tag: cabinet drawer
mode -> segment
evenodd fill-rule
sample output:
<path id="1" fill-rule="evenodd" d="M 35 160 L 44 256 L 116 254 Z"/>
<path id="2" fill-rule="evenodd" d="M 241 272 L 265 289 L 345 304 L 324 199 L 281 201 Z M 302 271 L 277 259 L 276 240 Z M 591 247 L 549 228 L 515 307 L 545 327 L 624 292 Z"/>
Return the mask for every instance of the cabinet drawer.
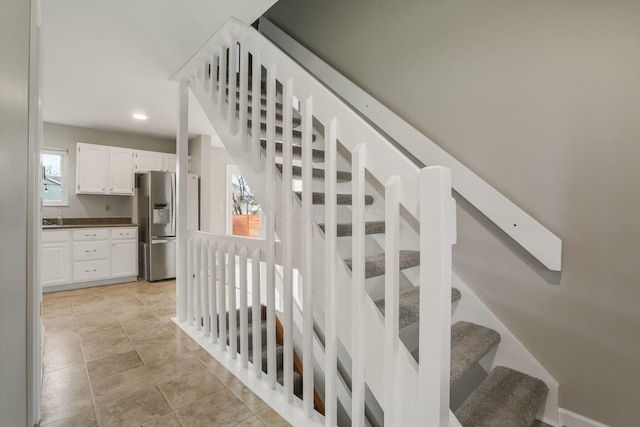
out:
<path id="1" fill-rule="evenodd" d="M 109 229 L 83 229 L 81 230 L 73 230 L 73 241 L 99 240 L 108 240 L 108 235 Z"/>
<path id="2" fill-rule="evenodd" d="M 45 244 L 46 243 L 63 243 L 68 241 L 69 237 L 69 230 L 60 230 L 58 231 L 42 231 L 41 243 Z"/>
<path id="3" fill-rule="evenodd" d="M 97 260 L 95 261 L 74 262 L 73 267 L 73 277 L 74 281 L 87 281 L 103 279 L 109 277 L 110 273 L 109 262 L 108 260 Z"/>
<path id="4" fill-rule="evenodd" d="M 105 239 L 104 241 L 95 241 L 73 242 L 73 261 L 82 261 L 102 259 L 108 259 L 109 249 L 108 243 Z"/>
<path id="5" fill-rule="evenodd" d="M 126 228 L 115 228 L 111 229 L 111 236 L 112 240 L 128 240 L 137 238 L 137 228 Z"/>

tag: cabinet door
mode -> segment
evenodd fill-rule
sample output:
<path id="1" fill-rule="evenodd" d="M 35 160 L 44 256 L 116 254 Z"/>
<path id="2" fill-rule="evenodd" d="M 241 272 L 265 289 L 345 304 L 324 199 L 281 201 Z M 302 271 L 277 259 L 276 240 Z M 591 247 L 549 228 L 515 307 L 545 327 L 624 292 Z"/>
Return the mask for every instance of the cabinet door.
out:
<path id="1" fill-rule="evenodd" d="M 109 153 L 109 194 L 129 195 L 133 195 L 134 191 L 134 152 L 131 150 L 120 148 L 110 148 Z"/>
<path id="2" fill-rule="evenodd" d="M 76 193 L 81 194 L 85 193 L 92 194 L 107 194 L 107 169 L 109 152 L 108 147 L 90 144 L 77 143 L 76 156 Z"/>
<path id="3" fill-rule="evenodd" d="M 162 153 L 145 151 L 135 151 L 135 172 L 143 173 L 150 171 L 163 171 L 163 166 L 164 158 Z"/>
<path id="4" fill-rule="evenodd" d="M 41 248 L 41 255 L 40 260 L 41 264 L 40 271 L 41 282 L 43 287 L 65 284 L 70 282 L 69 267 L 70 267 L 69 246 L 68 242 L 62 243 L 51 243 L 43 244 Z"/>
<path id="5" fill-rule="evenodd" d="M 138 271 L 137 248 L 137 240 L 113 240 L 112 243 L 111 253 L 112 269 L 111 273 L 113 277 L 132 276 L 137 276 Z"/>

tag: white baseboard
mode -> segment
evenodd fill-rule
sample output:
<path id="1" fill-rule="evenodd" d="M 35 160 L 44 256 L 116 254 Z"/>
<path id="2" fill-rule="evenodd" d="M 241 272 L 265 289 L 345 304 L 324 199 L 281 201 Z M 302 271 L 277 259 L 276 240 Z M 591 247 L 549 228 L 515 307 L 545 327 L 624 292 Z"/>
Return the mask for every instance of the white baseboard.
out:
<path id="1" fill-rule="evenodd" d="M 560 407 L 559 412 L 559 418 L 561 426 L 566 427 L 611 427 L 607 425 L 576 413 L 570 411 Z"/>

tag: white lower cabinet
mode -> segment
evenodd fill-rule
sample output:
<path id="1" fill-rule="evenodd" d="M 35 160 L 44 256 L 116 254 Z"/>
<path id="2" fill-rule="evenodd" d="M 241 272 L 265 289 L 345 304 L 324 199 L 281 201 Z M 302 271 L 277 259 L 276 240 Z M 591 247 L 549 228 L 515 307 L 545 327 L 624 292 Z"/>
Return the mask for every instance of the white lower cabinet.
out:
<path id="1" fill-rule="evenodd" d="M 68 231 L 53 231 L 43 232 L 41 254 L 40 259 L 41 265 L 40 274 L 42 286 L 44 288 L 51 286 L 66 284 L 71 281 L 70 264 L 71 266 L 70 249 L 70 236 Z"/>
<path id="2" fill-rule="evenodd" d="M 137 227 L 113 227 L 111 228 L 86 228 L 66 230 L 43 230 L 42 237 L 41 260 L 41 277 L 43 289 L 46 293 L 47 288 L 57 287 L 69 289 L 76 284 L 84 286 L 94 281 L 100 281 L 100 284 L 117 283 L 137 276 L 138 263 L 137 240 Z"/>
<path id="3" fill-rule="evenodd" d="M 111 232 L 111 277 L 136 276 L 138 272 L 137 249 L 137 229 L 122 229 L 118 230 L 114 229 Z"/>

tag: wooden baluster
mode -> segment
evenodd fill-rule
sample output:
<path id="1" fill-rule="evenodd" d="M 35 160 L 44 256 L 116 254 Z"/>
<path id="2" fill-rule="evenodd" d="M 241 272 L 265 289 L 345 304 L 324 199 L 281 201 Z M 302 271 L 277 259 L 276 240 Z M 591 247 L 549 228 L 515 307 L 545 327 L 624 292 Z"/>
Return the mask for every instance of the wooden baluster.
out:
<path id="1" fill-rule="evenodd" d="M 240 78 L 239 101 L 239 123 L 243 148 L 246 152 L 249 148 L 247 115 L 248 95 L 248 52 L 246 48 L 246 44 L 243 42 L 240 46 L 239 52 L 240 56 Z"/>
<path id="2" fill-rule="evenodd" d="M 365 202 L 365 144 L 359 144 L 352 154 L 352 286 L 352 377 L 352 427 L 365 427 L 365 363 L 366 357 L 364 353 L 365 345 L 365 324 L 363 307 L 368 297 L 365 288 Z"/>
<path id="3" fill-rule="evenodd" d="M 227 325 L 225 313 L 226 313 L 226 245 L 219 245 L 218 250 L 218 271 L 219 275 L 218 280 L 218 310 L 220 346 L 220 350 L 226 350 L 227 342 Z"/>
<path id="4" fill-rule="evenodd" d="M 213 241 L 209 247 L 208 259 L 209 269 L 209 305 L 211 324 L 211 332 L 212 330 L 211 339 L 212 343 L 216 343 L 218 338 L 218 321 L 217 298 L 217 288 L 216 274 L 217 270 L 216 265 L 216 254 L 217 244 Z"/>
<path id="5" fill-rule="evenodd" d="M 398 393 L 395 369 L 399 338 L 399 218 L 400 214 L 399 207 L 399 200 L 400 182 L 398 176 L 391 176 L 385 186 L 385 313 L 384 320 L 385 324 L 384 341 L 384 425 L 398 425 L 397 403 Z"/>
<path id="6" fill-rule="evenodd" d="M 261 99 L 262 95 L 261 90 L 261 75 L 262 71 L 261 60 L 261 55 L 259 51 L 254 51 L 252 54 L 252 87 L 251 91 L 252 95 L 251 101 L 252 105 L 252 119 L 251 142 L 251 148 L 252 152 L 251 157 L 252 164 L 255 171 L 260 172 L 263 170 L 264 166 L 261 160 L 261 150 L 260 137 L 261 131 L 260 127 L 261 109 Z"/>
<path id="7" fill-rule="evenodd" d="M 261 330 L 262 320 L 261 292 L 260 288 L 261 280 L 260 272 L 261 256 L 261 252 L 259 249 L 254 251 L 251 257 L 252 267 L 252 328 L 253 354 L 254 376 L 257 378 L 261 378 L 262 374 L 262 347 Z"/>
<path id="8" fill-rule="evenodd" d="M 337 313 L 336 268 L 337 240 L 337 194 L 336 189 L 337 133 L 337 120 L 335 117 L 325 125 L 325 332 L 325 426 L 330 427 L 335 427 L 337 423 L 337 400 L 336 396 L 337 380 Z"/>
<path id="9" fill-rule="evenodd" d="M 220 114 L 223 119 L 227 119 L 226 112 L 227 114 L 226 103 L 227 91 L 228 87 L 227 80 L 227 49 L 225 45 L 220 48 L 219 65 L 220 65 L 219 70 L 218 86 L 219 88 L 219 102 L 218 106 L 220 109 Z M 228 93 L 228 96 L 235 96 L 235 94 Z"/>
<path id="10" fill-rule="evenodd" d="M 292 135 L 293 81 L 290 77 L 283 85 L 283 166 L 282 175 L 283 219 L 282 223 L 283 235 L 282 241 L 284 254 L 283 265 L 283 318 L 282 325 L 283 329 L 284 357 L 283 365 L 285 400 L 290 403 L 293 399 L 293 224 L 294 220 L 293 214 L 292 167 Z"/>
<path id="11" fill-rule="evenodd" d="M 203 240 L 201 246 L 201 270 L 202 270 L 200 286 L 202 290 L 202 297 L 201 304 L 203 308 L 204 335 L 209 336 L 211 332 L 210 306 L 209 303 L 210 299 L 208 282 L 209 276 L 208 262 L 207 264 L 209 245 L 207 240 Z"/>
<path id="12" fill-rule="evenodd" d="M 239 253 L 239 275 L 240 309 L 240 342 L 241 364 L 242 368 L 247 368 L 248 364 L 248 310 L 247 297 L 248 299 L 247 290 L 247 248 L 243 247 Z"/>
<path id="13" fill-rule="evenodd" d="M 276 64 L 271 64 L 268 69 L 267 78 L 267 140 L 266 177 L 267 225 L 266 229 L 267 245 L 266 261 L 267 273 L 267 371 L 269 388 L 276 389 L 276 333 L 275 310 L 275 236 L 276 222 L 275 199 L 275 121 L 276 99 Z"/>
<path id="14" fill-rule="evenodd" d="M 202 243 L 200 239 L 197 239 L 194 246 L 193 260 L 194 262 L 194 273 L 195 271 L 194 280 L 195 312 L 196 330 L 202 330 L 202 315 L 201 280 L 202 274 L 201 267 L 201 251 Z"/>
<path id="15" fill-rule="evenodd" d="M 194 313 L 193 298 L 195 269 L 194 268 L 194 246 L 195 244 L 194 239 L 189 239 L 187 243 L 188 243 L 187 255 L 188 271 L 187 288 L 187 316 L 188 324 L 192 326 L 194 319 Z"/>
<path id="16" fill-rule="evenodd" d="M 228 308 L 227 310 L 229 314 L 229 343 L 232 360 L 237 358 L 237 316 L 236 309 L 237 311 L 236 296 L 236 246 L 231 244 L 228 248 Z"/>
<path id="17" fill-rule="evenodd" d="M 303 366 L 312 367 L 313 363 L 313 268 L 313 229 L 314 225 L 313 216 L 312 191 L 312 147 L 313 99 L 309 96 L 304 102 L 301 113 L 302 117 L 302 208 L 304 223 L 304 247 L 303 290 Z M 313 369 L 303 369 L 303 405 L 306 416 L 311 417 L 314 411 L 314 388 Z"/>
<path id="18" fill-rule="evenodd" d="M 236 135 L 238 131 L 236 118 L 237 92 L 237 77 L 238 59 L 237 54 L 238 50 L 237 47 L 238 45 L 235 39 L 231 43 L 229 48 L 228 71 L 229 75 L 228 79 L 229 93 L 228 111 L 227 116 L 229 120 L 228 125 L 229 134 Z"/>

